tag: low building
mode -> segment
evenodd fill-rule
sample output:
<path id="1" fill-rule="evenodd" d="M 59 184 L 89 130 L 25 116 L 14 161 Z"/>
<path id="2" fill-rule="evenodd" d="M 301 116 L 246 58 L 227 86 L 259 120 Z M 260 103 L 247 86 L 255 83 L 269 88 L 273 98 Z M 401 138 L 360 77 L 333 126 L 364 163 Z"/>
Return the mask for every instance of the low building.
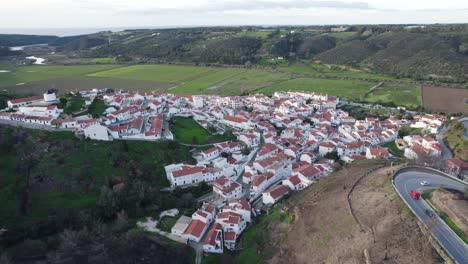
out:
<path id="1" fill-rule="evenodd" d="M 219 253 L 219 254 L 223 253 L 224 244 L 223 237 L 223 233 L 221 225 L 217 223 L 216 222 L 208 232 L 203 242 L 203 246 L 202 247 L 204 252 L 211 253 Z"/>
<path id="2" fill-rule="evenodd" d="M 208 224 L 200 220 L 196 219 L 192 219 L 186 230 L 184 231 L 183 236 L 185 238 L 192 241 L 199 242 L 207 230 Z"/>
<path id="3" fill-rule="evenodd" d="M 274 204 L 280 200 L 282 198 L 289 193 L 290 189 L 288 186 L 284 185 L 274 185 L 262 193 L 262 202 L 265 204 Z"/>
<path id="4" fill-rule="evenodd" d="M 213 182 L 213 192 L 220 196 L 225 200 L 229 200 L 237 198 L 240 198 L 242 195 L 242 187 L 239 183 L 232 181 L 227 177 L 226 176 L 222 176 Z"/>
<path id="5" fill-rule="evenodd" d="M 389 152 L 388 149 L 384 148 L 367 148 L 366 153 L 366 159 L 384 159 L 388 157 L 389 156 Z"/>
<path id="6" fill-rule="evenodd" d="M 191 222 L 191 218 L 186 216 L 182 215 L 177 221 L 171 229 L 171 233 L 174 235 L 178 236 L 182 236 L 185 231 Z"/>

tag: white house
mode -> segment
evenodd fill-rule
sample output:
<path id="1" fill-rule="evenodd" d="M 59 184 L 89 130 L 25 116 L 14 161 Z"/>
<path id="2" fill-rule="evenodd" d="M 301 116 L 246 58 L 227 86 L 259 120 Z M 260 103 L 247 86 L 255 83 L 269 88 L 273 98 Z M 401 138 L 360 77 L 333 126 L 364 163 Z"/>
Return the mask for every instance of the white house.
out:
<path id="1" fill-rule="evenodd" d="M 222 208 L 222 212 L 233 212 L 242 215 L 243 219 L 247 222 L 251 222 L 251 207 L 248 201 L 247 201 L 243 199 L 234 199 L 228 202 L 228 204 Z"/>
<path id="2" fill-rule="evenodd" d="M 183 237 L 189 240 L 195 241 L 196 242 L 200 242 L 201 239 L 207 230 L 208 224 L 198 219 L 192 219 L 192 220 L 183 234 Z"/>
<path id="3" fill-rule="evenodd" d="M 213 253 L 219 253 L 219 254 L 223 253 L 224 244 L 222 227 L 219 223 L 215 223 L 212 227 L 208 232 L 203 242 L 203 246 L 202 247 L 204 252 Z"/>
<path id="4" fill-rule="evenodd" d="M 212 147 L 208 149 L 203 151 L 200 153 L 204 161 L 205 160 L 209 160 L 213 159 L 217 157 L 221 154 L 220 149 L 217 147 Z"/>
<path id="5" fill-rule="evenodd" d="M 250 129 L 253 127 L 253 123 L 250 121 L 244 118 L 229 115 L 225 115 L 227 116 L 224 116 L 222 122 L 229 126 L 236 128 L 243 129 Z"/>
<path id="6" fill-rule="evenodd" d="M 239 183 L 232 181 L 227 177 L 226 176 L 222 176 L 214 181 L 213 184 L 213 192 L 217 194 L 223 198 L 225 200 L 229 200 L 237 198 L 240 198 L 242 194 L 242 187 Z"/>
<path id="7" fill-rule="evenodd" d="M 281 182 L 283 183 L 282 184 L 287 186 L 292 190 L 298 191 L 303 189 L 310 185 L 310 181 L 306 182 L 302 181 L 300 177 L 297 175 L 294 175 L 290 176 Z"/>
<path id="8" fill-rule="evenodd" d="M 324 156 L 325 155 L 328 153 L 332 152 L 336 150 L 337 144 L 334 142 L 329 140 L 324 142 L 323 141 L 320 145 L 319 143 L 319 153 Z"/>
<path id="9" fill-rule="evenodd" d="M 290 189 L 288 186 L 284 185 L 274 185 L 268 189 L 264 192 L 262 194 L 262 202 L 265 204 L 274 204 L 280 200 L 282 198 L 289 193 Z"/>
<path id="10" fill-rule="evenodd" d="M 389 156 L 389 152 L 388 149 L 378 147 L 380 148 L 367 148 L 366 153 L 366 159 L 381 159 L 386 158 Z"/>

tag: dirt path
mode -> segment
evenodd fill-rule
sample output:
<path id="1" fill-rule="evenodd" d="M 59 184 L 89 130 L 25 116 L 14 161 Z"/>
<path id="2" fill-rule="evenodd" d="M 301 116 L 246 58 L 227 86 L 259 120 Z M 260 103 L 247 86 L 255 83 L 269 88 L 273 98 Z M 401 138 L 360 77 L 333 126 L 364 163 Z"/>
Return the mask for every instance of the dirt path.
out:
<path id="1" fill-rule="evenodd" d="M 269 256 L 265 256 L 268 263 L 366 263 L 366 258 L 372 263 L 437 263 L 438 259 L 433 258 L 433 251 L 428 241 L 422 238 L 415 219 L 404 211 L 403 206 L 391 187 L 389 180 L 391 168 L 378 170 L 361 180 L 354 190 L 351 199 L 352 204 L 358 218 L 370 231 L 362 232 L 359 226 L 353 219 L 348 204 L 347 195 L 352 185 L 364 174 L 380 166 L 378 161 L 362 161 L 346 167 L 329 177 L 321 180 L 303 193 L 292 196 L 288 201 L 289 213 L 294 215 L 295 221 L 287 227 L 277 227 L 270 232 L 274 234 L 270 243 L 273 253 Z"/>

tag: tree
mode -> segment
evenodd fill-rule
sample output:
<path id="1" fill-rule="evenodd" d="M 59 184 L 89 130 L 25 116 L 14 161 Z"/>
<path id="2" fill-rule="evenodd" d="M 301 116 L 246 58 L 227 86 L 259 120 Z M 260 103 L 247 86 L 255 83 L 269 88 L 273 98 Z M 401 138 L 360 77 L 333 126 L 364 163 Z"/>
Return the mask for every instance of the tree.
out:
<path id="1" fill-rule="evenodd" d="M 324 157 L 327 159 L 331 159 L 337 161 L 339 157 L 337 151 L 335 150 L 336 151 L 328 152 Z"/>
<path id="2" fill-rule="evenodd" d="M 242 150 L 241 152 L 242 154 L 247 156 L 248 155 L 252 152 L 250 150 L 246 145 Z"/>

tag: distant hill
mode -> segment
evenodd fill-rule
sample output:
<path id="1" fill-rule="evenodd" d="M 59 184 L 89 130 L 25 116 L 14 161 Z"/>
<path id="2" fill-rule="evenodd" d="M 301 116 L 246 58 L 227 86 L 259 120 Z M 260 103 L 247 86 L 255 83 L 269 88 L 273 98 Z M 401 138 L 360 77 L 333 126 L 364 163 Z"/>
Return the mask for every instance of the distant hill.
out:
<path id="1" fill-rule="evenodd" d="M 58 38 L 57 36 L 50 36 L 30 35 L 8 34 L 0 34 L 0 46 L 6 47 L 23 46 L 37 44 L 42 44 L 51 42 Z"/>
<path id="2" fill-rule="evenodd" d="M 458 25 L 429 25 L 421 27 L 406 27 L 406 25 L 374 25 L 345 27 L 319 26 L 291 27 L 220 27 L 128 30 L 117 32 L 99 32 L 94 34 L 56 38 L 48 42 L 57 48 L 57 52 L 72 52 L 84 57 L 117 57 L 118 62 L 149 63 L 189 63 L 196 64 L 261 65 L 274 66 L 284 61 L 305 60 L 319 61 L 326 64 L 349 65 L 369 69 L 375 72 L 426 80 L 434 79 L 446 82 L 466 82 L 468 75 L 468 23 Z"/>
<path id="3" fill-rule="evenodd" d="M 349 64 L 366 66 L 377 72 L 387 73 L 403 77 L 411 77 L 419 79 L 427 79 L 433 77 L 446 77 L 461 78 L 467 70 L 465 66 L 468 65 L 468 56 L 459 51 L 459 44 L 452 39 L 435 34 L 427 33 L 393 32 L 386 32 L 364 39 L 358 39 L 343 43 L 335 48 L 317 55 L 316 58 L 325 63 L 334 64 Z"/>

